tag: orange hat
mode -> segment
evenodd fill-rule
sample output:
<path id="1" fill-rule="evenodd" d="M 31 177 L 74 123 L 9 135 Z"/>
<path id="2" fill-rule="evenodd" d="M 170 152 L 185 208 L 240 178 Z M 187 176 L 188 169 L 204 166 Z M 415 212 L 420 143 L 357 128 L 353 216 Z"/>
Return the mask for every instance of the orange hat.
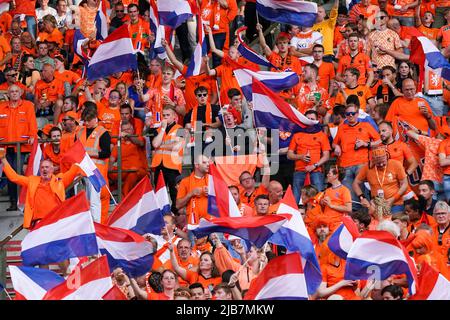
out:
<path id="1" fill-rule="evenodd" d="M 76 112 L 72 111 L 67 111 L 69 112 L 64 113 L 64 117 L 65 116 L 69 117 L 73 119 L 78 123 L 78 116 Z"/>
<path id="2" fill-rule="evenodd" d="M 330 222 L 328 218 L 324 215 L 319 215 L 314 219 L 313 224 L 313 229 L 315 229 L 320 226 L 323 225 L 330 226 Z"/>
<path id="3" fill-rule="evenodd" d="M 284 32 L 280 32 L 277 37 L 276 42 L 277 44 L 278 42 L 281 38 L 285 38 L 289 40 L 291 40 L 291 35 L 288 33 Z"/>
<path id="4" fill-rule="evenodd" d="M 427 252 L 427 253 L 433 250 L 433 239 L 431 235 L 428 232 L 424 231 L 420 231 L 416 233 L 416 237 L 415 238 L 411 243 L 412 247 L 415 249 L 421 248 L 422 247 L 426 248 Z"/>
<path id="5" fill-rule="evenodd" d="M 45 135 L 49 136 L 50 132 L 50 130 L 55 126 L 52 124 L 46 124 L 41 130 Z"/>
<path id="6" fill-rule="evenodd" d="M 232 114 L 235 119 L 237 124 L 243 123 L 242 122 L 242 116 L 241 114 L 235 107 L 229 106 L 226 112 Z"/>

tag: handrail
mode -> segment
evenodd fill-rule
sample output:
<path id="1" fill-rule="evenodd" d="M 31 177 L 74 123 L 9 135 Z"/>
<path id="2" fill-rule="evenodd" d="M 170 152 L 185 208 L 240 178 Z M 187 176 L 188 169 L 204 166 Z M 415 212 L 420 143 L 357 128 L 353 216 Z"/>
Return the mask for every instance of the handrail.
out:
<path id="1" fill-rule="evenodd" d="M 5 245 L 13 238 L 23 229 L 23 225 L 18 226 L 13 232 L 0 242 L 0 248 L 3 248 L 4 244 Z"/>

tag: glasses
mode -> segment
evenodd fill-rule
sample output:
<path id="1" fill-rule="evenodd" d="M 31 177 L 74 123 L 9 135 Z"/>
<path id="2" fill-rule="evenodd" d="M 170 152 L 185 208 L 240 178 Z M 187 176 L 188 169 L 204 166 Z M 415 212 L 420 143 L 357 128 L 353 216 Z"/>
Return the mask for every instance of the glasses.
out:
<path id="1" fill-rule="evenodd" d="M 201 93 L 196 95 L 198 96 L 196 97 L 207 97 L 208 95 L 208 93 Z"/>
<path id="2" fill-rule="evenodd" d="M 64 122 L 69 121 L 73 119 L 70 118 L 66 118 L 61 120 Z"/>
<path id="3" fill-rule="evenodd" d="M 349 116 L 354 116 L 358 113 L 356 112 L 347 112 L 344 114 L 348 117 Z"/>
<path id="4" fill-rule="evenodd" d="M 17 76 L 17 73 L 13 74 L 9 74 L 5 76 L 11 77 L 13 77 Z"/>
<path id="5" fill-rule="evenodd" d="M 376 19 L 381 20 L 385 19 L 387 16 L 379 16 L 381 17 L 376 17 Z"/>
<path id="6" fill-rule="evenodd" d="M 124 12 L 124 10 L 116 10 L 114 11 L 119 13 L 120 12 Z"/>
<path id="7" fill-rule="evenodd" d="M 323 51 L 313 51 L 313 53 L 323 53 Z"/>

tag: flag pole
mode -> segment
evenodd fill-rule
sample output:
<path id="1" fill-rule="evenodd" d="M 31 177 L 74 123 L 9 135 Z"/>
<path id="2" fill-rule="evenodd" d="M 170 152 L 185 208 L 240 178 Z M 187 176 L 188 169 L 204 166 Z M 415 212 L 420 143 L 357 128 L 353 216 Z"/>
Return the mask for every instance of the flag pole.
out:
<path id="1" fill-rule="evenodd" d="M 109 188 L 109 187 L 106 183 L 105 186 L 114 202 L 114 203 L 117 207 L 118 204 Z"/>
<path id="2" fill-rule="evenodd" d="M 3 290 L 6 294 L 8 296 L 9 300 L 13 300 L 7 291 L 6 288 L 3 288 Z"/>
<path id="3" fill-rule="evenodd" d="M 216 81 L 216 88 L 218 96 L 219 103 L 221 112 L 222 112 L 222 118 L 224 122 L 224 127 L 226 135 L 226 136 L 230 141 L 231 152 L 232 150 L 233 152 L 233 148 L 230 136 L 229 135 L 227 128 L 225 124 L 223 112 L 223 109 L 220 97 L 220 93 L 217 78 Z"/>

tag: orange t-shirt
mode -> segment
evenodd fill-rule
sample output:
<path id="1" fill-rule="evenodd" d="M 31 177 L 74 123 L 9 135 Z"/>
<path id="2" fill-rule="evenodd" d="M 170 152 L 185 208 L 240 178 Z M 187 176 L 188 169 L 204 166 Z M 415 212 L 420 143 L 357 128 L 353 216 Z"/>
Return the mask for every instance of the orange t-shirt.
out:
<path id="1" fill-rule="evenodd" d="M 340 185 L 339 187 L 335 188 L 330 187 L 325 190 L 324 194 L 324 198 L 329 197 L 331 201 L 330 201 L 332 205 L 337 205 L 342 206 L 351 203 L 352 199 L 350 190 L 344 185 Z M 324 206 L 324 213 L 330 222 L 333 226 L 331 229 L 335 229 L 334 228 L 334 224 L 341 224 L 342 220 L 343 213 L 333 209 L 327 206 Z"/>
<path id="2" fill-rule="evenodd" d="M 356 150 L 354 149 L 355 143 L 357 138 L 366 142 L 371 141 L 376 141 L 380 139 L 379 133 L 367 122 L 358 122 L 356 125 L 352 126 L 348 124 L 344 123 L 338 127 L 338 131 L 332 144 L 340 145 L 342 153 L 339 157 L 339 164 L 343 167 L 348 167 L 367 163 L 369 157 L 367 148 L 360 148 Z"/>
<path id="3" fill-rule="evenodd" d="M 318 75 L 319 79 L 319 85 L 324 88 L 328 91 L 329 89 L 329 84 L 331 80 L 335 78 L 335 70 L 333 64 L 331 63 L 326 62 L 322 62 L 320 66 L 319 67 Z"/>
<path id="4" fill-rule="evenodd" d="M 414 17 L 415 9 L 416 8 L 408 8 L 405 13 L 404 11 L 403 13 L 399 10 L 394 9 L 393 16 L 396 17 Z M 406 6 L 406 5 L 410 5 L 416 1 L 414 0 L 396 0 L 396 4 L 401 6 L 402 8 Z"/>
<path id="5" fill-rule="evenodd" d="M 11 48 L 9 43 L 2 34 L 1 36 L 0 34 L 0 60 L 3 60 L 5 57 L 7 53 L 11 52 Z M 4 70 L 6 64 L 2 66 L 1 65 L 0 70 Z"/>
<path id="6" fill-rule="evenodd" d="M 445 155 L 447 158 L 450 154 L 450 138 L 447 138 L 439 144 L 438 153 L 439 154 L 445 154 Z M 445 166 L 444 169 L 443 173 L 446 175 L 450 175 L 450 166 Z"/>
<path id="7" fill-rule="evenodd" d="M 388 149 L 390 159 L 396 160 L 403 164 L 405 161 L 410 159 L 414 156 L 413 155 L 410 149 L 407 144 L 399 140 L 396 140 L 392 143 L 387 145 L 387 151 Z"/>
<path id="8" fill-rule="evenodd" d="M 296 133 L 291 140 L 290 144 L 288 149 L 292 151 L 296 154 L 300 154 L 305 155 L 309 150 L 311 162 L 308 163 L 301 160 L 295 160 L 295 171 L 305 171 L 306 166 L 315 164 L 319 161 L 324 151 L 330 151 L 331 149 L 330 144 L 328 138 L 324 132 L 320 131 L 320 132 L 312 134 L 305 133 L 301 132 Z M 320 166 L 313 171 L 321 171 Z"/>
<path id="9" fill-rule="evenodd" d="M 368 72 L 372 71 L 371 63 L 369 56 L 364 53 L 359 52 L 353 57 L 349 54 L 341 57 L 338 64 L 337 73 L 342 75 L 346 69 L 351 67 L 356 68 L 360 72 L 360 76 L 358 80 L 358 84 L 365 85 L 367 80 Z"/>
<path id="10" fill-rule="evenodd" d="M 149 294 L 148 292 L 147 300 L 171 300 L 170 297 L 168 297 L 163 291 L 162 293 L 150 292 Z"/>
<path id="11" fill-rule="evenodd" d="M 11 15 L 13 16 L 16 14 L 24 14 L 28 16 L 32 16 L 35 17 L 36 15 L 36 10 L 35 12 L 36 4 L 36 0 L 30 0 L 22 1 L 24 0 L 20 1 L 15 1 L 16 5 L 15 9 L 11 11 Z"/>
<path id="12" fill-rule="evenodd" d="M 130 72 L 123 72 L 121 76 L 118 78 L 112 76 L 109 78 L 110 82 L 110 88 L 114 88 L 115 89 L 118 83 L 123 82 L 128 85 L 131 85 L 133 81 L 132 78 L 132 73 Z"/>
<path id="13" fill-rule="evenodd" d="M 54 76 L 55 78 L 61 80 L 64 84 L 64 82 L 68 82 L 71 85 L 73 85 L 78 82 L 81 78 L 78 74 L 74 72 L 69 70 L 65 70 L 64 72 L 55 71 Z"/>
<path id="14" fill-rule="evenodd" d="M 198 282 L 202 284 L 204 288 L 209 288 L 211 292 L 214 287 L 222 282 L 222 278 L 220 277 L 209 278 L 205 278 L 197 272 L 192 272 L 194 271 L 187 270 L 187 281 L 191 284 Z"/>
<path id="15" fill-rule="evenodd" d="M 209 216 L 207 211 L 208 205 L 208 199 L 206 195 L 202 192 L 200 196 L 193 196 L 188 202 L 186 207 L 187 223 L 192 225 L 196 225 L 200 222 L 200 218 L 208 218 Z M 208 176 L 206 175 L 201 178 L 196 177 L 193 172 L 191 175 L 181 180 L 178 191 L 177 195 L 177 199 L 180 199 L 186 197 L 188 193 L 192 192 L 193 189 L 198 187 L 201 188 L 208 186 Z"/>
<path id="16" fill-rule="evenodd" d="M 101 121 L 101 125 L 107 130 L 111 132 L 114 126 L 117 126 L 117 123 L 119 123 L 121 119 L 120 113 L 120 109 L 119 107 L 115 108 L 111 108 L 108 106 L 109 107 L 104 107 L 98 108 L 98 117 Z"/>
<path id="17" fill-rule="evenodd" d="M 129 32 L 132 40 L 133 46 L 136 50 L 138 46 L 139 42 L 141 51 L 145 48 L 149 47 L 149 43 L 150 27 L 149 23 L 144 20 L 140 17 L 138 23 L 132 24 L 130 20 L 129 28 Z"/>
<path id="18" fill-rule="evenodd" d="M 386 167 L 382 168 L 375 167 L 369 169 L 368 164 L 361 168 L 356 178 L 361 181 L 368 181 L 371 188 L 371 192 L 372 198 L 376 196 L 379 189 L 383 189 L 385 200 L 396 196 L 400 186 L 400 181 L 407 177 L 405 170 L 402 164 L 398 161 L 389 159 Z M 395 205 L 400 205 L 404 202 L 401 196 L 397 201 L 394 202 Z"/>
<path id="19" fill-rule="evenodd" d="M 42 183 L 41 181 L 36 189 L 33 214 L 33 220 L 41 219 L 45 217 L 51 210 L 62 203 L 54 192 L 51 190 L 50 183 Z"/>
<path id="20" fill-rule="evenodd" d="M 62 81 L 55 78 L 50 82 L 49 83 L 44 81 L 45 80 L 38 80 L 35 86 L 35 96 L 41 98 L 43 93 L 45 93 L 47 97 L 47 100 L 52 102 L 56 102 L 59 97 L 64 95 L 64 86 Z"/>
<path id="21" fill-rule="evenodd" d="M 281 57 L 282 56 L 275 52 L 272 52 L 267 58 L 274 66 L 279 68 L 279 70 L 273 69 L 272 67 L 271 71 L 279 71 L 277 72 L 291 71 L 295 72 L 300 75 L 302 72 L 302 67 L 300 62 L 298 58 L 289 54 L 287 54 L 285 58 Z"/>
<path id="22" fill-rule="evenodd" d="M 322 106 L 328 110 L 332 109 L 331 108 L 329 101 L 328 91 L 324 88 L 319 85 L 314 89 L 311 89 L 308 83 L 301 82 L 295 89 L 299 91 L 296 101 L 297 105 L 297 109 L 303 114 L 307 111 L 313 109 L 315 105 L 318 101 L 322 101 Z M 314 95 L 313 100 L 311 100 L 311 95 Z"/>
<path id="23" fill-rule="evenodd" d="M 447 225 L 447 229 L 443 232 L 441 240 L 441 244 L 440 245 L 438 241 L 439 235 L 439 228 L 436 224 L 433 228 L 433 233 L 435 240 L 436 247 L 442 255 L 446 256 L 448 253 L 449 248 L 450 250 L 450 227 L 448 226 Z"/>
<path id="24" fill-rule="evenodd" d="M 426 106 L 428 111 L 431 116 L 433 113 L 428 103 L 424 99 L 417 97 L 412 100 L 408 100 L 403 97 L 399 97 L 393 101 L 386 116 L 385 120 L 388 121 L 395 122 L 395 124 L 397 119 L 405 121 L 418 129 L 428 133 L 429 128 L 428 123 L 426 119 L 421 113 L 419 109 L 419 102 Z"/>
<path id="25" fill-rule="evenodd" d="M 229 33 L 229 25 L 235 18 L 238 12 L 237 2 L 233 1 L 227 1 L 228 5 L 228 9 L 223 7 L 216 1 L 201 1 L 201 13 L 203 21 L 209 21 L 213 34 L 220 33 Z M 217 29 L 213 28 L 213 27 L 217 21 Z M 216 15 L 220 16 L 220 18 L 216 20 Z"/>
<path id="26" fill-rule="evenodd" d="M 235 88 L 239 90 L 240 92 L 240 86 L 237 81 L 235 75 L 234 75 L 232 66 L 226 65 L 227 64 L 223 64 L 215 68 L 216 72 L 216 76 L 221 79 L 220 96 L 220 100 L 222 104 L 228 104 L 229 102 L 228 94 L 227 94 L 229 89 Z"/>
<path id="27" fill-rule="evenodd" d="M 427 37 L 428 39 L 433 40 L 437 40 L 437 38 L 439 34 L 440 29 L 436 28 L 431 28 L 425 27 L 422 23 L 417 29 Z"/>
<path id="28" fill-rule="evenodd" d="M 352 95 L 357 95 L 360 103 L 360 108 L 364 111 L 366 111 L 366 107 L 367 103 L 369 100 L 374 98 L 372 93 L 369 87 L 365 85 L 358 85 L 357 87 L 353 88 L 345 88 L 345 93 L 346 91 L 347 96 Z M 344 97 L 342 93 L 340 92 L 336 95 L 335 104 L 347 105 Z"/>
<path id="29" fill-rule="evenodd" d="M 40 32 L 38 35 L 38 39 L 36 40 L 43 42 L 45 41 L 50 42 L 56 42 L 58 47 L 62 47 L 62 46 L 64 42 L 64 37 L 62 33 L 56 28 L 54 28 L 54 30 L 50 33 L 44 32 Z"/>
<path id="30" fill-rule="evenodd" d="M 198 257 L 190 256 L 185 262 L 180 259 L 178 254 L 176 254 L 177 259 L 179 266 L 183 268 L 187 271 L 199 265 L 199 259 Z M 163 264 L 162 265 L 163 269 L 168 269 L 173 270 L 173 267 L 170 259 Z M 179 276 L 178 279 L 180 287 L 181 286 L 189 286 L 189 282 L 183 279 Z M 176 250 L 176 247 L 174 247 L 174 250 Z"/>
<path id="31" fill-rule="evenodd" d="M 442 48 L 446 48 L 450 43 L 450 25 L 444 25 L 446 26 L 442 26 L 439 30 L 438 37 L 442 37 Z"/>
<path id="32" fill-rule="evenodd" d="M 128 140 L 122 140 L 121 148 L 122 154 L 122 168 L 127 170 L 130 169 L 134 169 L 145 168 L 147 167 L 145 159 L 145 149 L 135 144 Z M 111 153 L 111 156 L 118 160 L 118 150 L 117 146 L 114 146 Z"/>
<path id="33" fill-rule="evenodd" d="M 267 196 L 268 192 L 268 191 L 264 185 L 260 185 L 259 187 L 255 189 L 253 193 L 247 196 L 245 190 L 242 191 L 240 195 L 241 202 L 245 204 L 254 209 L 255 207 L 254 201 L 257 196 L 259 195 L 266 194 Z"/>
<path id="34" fill-rule="evenodd" d="M 198 105 L 198 103 L 194 92 L 199 86 L 203 86 L 207 88 L 210 95 L 217 92 L 216 87 L 216 82 L 214 78 L 204 73 L 196 76 L 189 77 L 185 79 L 186 87 L 185 85 L 184 95 L 186 103 L 185 110 L 187 114 L 191 110 Z M 183 75 L 185 75 L 187 71 L 187 67 L 185 66 L 182 72 Z"/>
<path id="35" fill-rule="evenodd" d="M 339 282 L 344 279 L 345 267 L 345 260 L 341 259 L 340 262 L 340 266 L 336 267 L 330 264 L 324 265 L 322 269 L 322 281 L 327 283 L 327 287 L 331 287 Z M 346 300 L 354 300 L 359 299 L 355 293 L 356 288 L 351 287 L 347 286 L 341 288 L 337 290 L 334 294 L 340 295 Z"/>

